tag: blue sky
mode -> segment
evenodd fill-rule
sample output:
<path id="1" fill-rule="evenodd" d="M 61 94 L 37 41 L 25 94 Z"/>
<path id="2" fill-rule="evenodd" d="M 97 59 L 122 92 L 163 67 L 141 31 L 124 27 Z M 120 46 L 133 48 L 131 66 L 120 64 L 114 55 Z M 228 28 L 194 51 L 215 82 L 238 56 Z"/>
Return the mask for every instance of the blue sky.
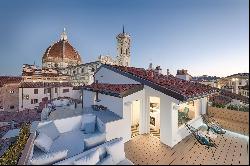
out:
<path id="1" fill-rule="evenodd" d="M 122 31 L 122 25 L 125 24 L 125 31 L 130 33 L 132 39 L 131 54 L 131 62 L 133 66 L 147 68 L 150 61 L 155 65 L 160 65 L 165 73 L 168 67 L 172 74 L 176 74 L 177 69 L 188 69 L 189 73 L 194 76 L 206 74 L 211 75 L 224 76 L 240 72 L 249 72 L 249 66 L 249 0 L 129 0 L 125 1 L 119 0 L 107 0 L 103 1 L 97 0 L 32 0 L 34 1 L 25 0 L 19 1 L 15 0 L 0 0 L 0 55 L 1 59 L 0 64 L 0 75 L 20 75 L 22 64 L 28 63 L 41 65 L 41 58 L 47 47 L 53 42 L 59 40 L 63 27 L 66 27 L 69 41 L 79 52 L 84 62 L 95 61 L 100 54 L 109 54 L 116 57 L 116 35 Z"/>

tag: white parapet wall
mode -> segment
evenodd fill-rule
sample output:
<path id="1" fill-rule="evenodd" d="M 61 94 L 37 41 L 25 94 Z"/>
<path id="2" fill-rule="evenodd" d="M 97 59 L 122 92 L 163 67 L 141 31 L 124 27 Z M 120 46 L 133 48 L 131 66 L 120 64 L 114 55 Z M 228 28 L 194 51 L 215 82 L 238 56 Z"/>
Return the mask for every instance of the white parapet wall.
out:
<path id="1" fill-rule="evenodd" d="M 106 137 L 107 141 L 111 140 L 115 138 L 123 137 L 124 141 L 125 142 L 129 141 L 131 137 L 130 132 L 130 127 L 129 129 L 125 126 L 129 125 L 127 124 L 125 119 L 121 119 L 119 120 L 118 120 L 111 122 L 105 124 L 106 132 Z"/>

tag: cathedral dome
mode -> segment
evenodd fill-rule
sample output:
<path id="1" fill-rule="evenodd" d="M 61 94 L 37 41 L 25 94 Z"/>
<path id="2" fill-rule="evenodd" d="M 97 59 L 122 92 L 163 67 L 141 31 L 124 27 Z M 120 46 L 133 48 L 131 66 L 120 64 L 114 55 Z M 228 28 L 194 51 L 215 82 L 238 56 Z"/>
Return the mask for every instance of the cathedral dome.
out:
<path id="1" fill-rule="evenodd" d="M 70 66 L 74 66 L 80 64 L 81 64 L 81 59 L 80 55 L 75 49 L 69 42 L 67 39 L 67 34 L 66 36 L 65 28 L 64 30 L 59 41 L 49 46 L 46 50 L 42 58 L 43 66 L 43 67 L 48 68 L 62 68 Z"/>

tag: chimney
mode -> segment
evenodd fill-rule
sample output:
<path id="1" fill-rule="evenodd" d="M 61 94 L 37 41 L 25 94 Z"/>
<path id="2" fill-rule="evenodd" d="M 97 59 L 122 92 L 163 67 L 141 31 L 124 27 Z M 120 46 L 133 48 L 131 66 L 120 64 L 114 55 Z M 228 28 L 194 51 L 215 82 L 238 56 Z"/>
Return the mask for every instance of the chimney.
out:
<path id="1" fill-rule="evenodd" d="M 167 75 L 170 75 L 169 69 L 167 69 Z"/>
<path id="2" fill-rule="evenodd" d="M 156 73 L 161 74 L 162 72 L 162 70 L 160 66 L 157 66 L 155 69 L 155 71 Z"/>
<path id="3" fill-rule="evenodd" d="M 149 68 L 147 69 L 152 70 L 153 68 L 153 64 L 151 62 L 149 65 Z"/>
<path id="4" fill-rule="evenodd" d="M 181 69 L 182 70 L 177 70 L 177 72 L 176 77 L 180 79 L 187 80 L 185 81 L 190 81 L 190 79 L 191 79 L 189 74 L 188 74 L 187 70 Z"/>

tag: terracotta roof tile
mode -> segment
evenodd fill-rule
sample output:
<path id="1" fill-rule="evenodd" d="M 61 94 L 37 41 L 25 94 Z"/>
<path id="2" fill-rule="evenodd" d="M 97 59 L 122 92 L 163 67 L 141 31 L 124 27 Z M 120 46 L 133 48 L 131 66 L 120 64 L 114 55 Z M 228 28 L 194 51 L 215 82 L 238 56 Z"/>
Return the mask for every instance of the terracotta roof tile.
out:
<path id="1" fill-rule="evenodd" d="M 122 97 L 126 96 L 130 94 L 132 93 L 130 92 L 135 92 L 143 89 L 143 85 L 139 84 L 114 84 L 98 83 L 94 83 L 90 85 L 83 86 L 83 89 L 93 91 L 102 93 L 115 96 Z"/>
<path id="2" fill-rule="evenodd" d="M 22 82 L 19 87 L 22 88 L 41 88 L 45 87 L 49 88 L 50 87 L 73 87 L 73 85 L 71 83 L 67 82 L 61 82 L 63 83 L 57 82 L 43 82 L 45 83 L 41 82 Z"/>
<path id="3" fill-rule="evenodd" d="M 14 76 L 0 76 L 0 87 L 4 86 L 5 84 L 14 83 L 20 83 L 22 81 L 22 77 Z"/>
<path id="4" fill-rule="evenodd" d="M 195 82 L 186 81 L 175 77 L 172 75 L 167 75 L 159 74 L 155 72 L 152 70 L 146 70 L 142 68 L 128 67 L 114 65 L 110 65 L 104 64 L 102 65 L 107 67 L 115 69 L 115 71 L 120 71 L 118 72 L 126 73 L 133 76 L 133 78 L 140 78 L 138 79 L 142 84 L 143 80 L 144 80 L 158 87 L 171 91 L 175 94 L 178 94 L 178 96 L 182 96 L 181 99 L 179 98 L 181 97 L 175 97 L 180 100 L 186 100 L 190 98 L 199 97 L 199 96 L 208 95 L 217 92 L 217 89 L 212 87 Z M 171 95 L 173 96 L 171 92 L 170 97 Z"/>
<path id="5" fill-rule="evenodd" d="M 79 54 L 67 40 L 60 40 L 47 48 L 43 56 L 43 60 L 45 60 L 49 58 L 68 58 L 72 60 L 76 60 L 80 62 L 81 60 L 81 58 Z"/>

